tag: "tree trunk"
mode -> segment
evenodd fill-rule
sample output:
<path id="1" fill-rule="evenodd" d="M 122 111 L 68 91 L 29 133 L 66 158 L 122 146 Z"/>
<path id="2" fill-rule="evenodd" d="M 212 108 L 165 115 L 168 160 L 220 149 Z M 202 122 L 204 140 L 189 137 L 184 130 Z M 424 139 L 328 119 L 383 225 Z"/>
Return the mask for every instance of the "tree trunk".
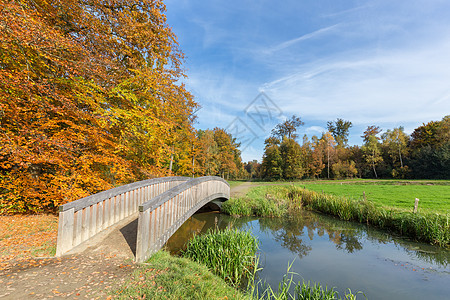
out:
<path id="1" fill-rule="evenodd" d="M 372 162 L 373 168 L 374 173 L 376 178 L 377 178 L 377 175 L 374 162 Z"/>
<path id="2" fill-rule="evenodd" d="M 375 156 L 375 150 L 373 150 L 372 164 L 375 176 L 377 179 L 377 173 L 376 172 L 374 160 Z"/>
<path id="3" fill-rule="evenodd" d="M 403 168 L 403 164 L 402 159 L 400 145 L 399 147 L 399 155 L 401 166 L 401 168 Z"/>
<path id="4" fill-rule="evenodd" d="M 328 180 L 330 178 L 329 169 L 330 156 L 329 153 L 329 146 L 328 144 L 327 151 L 327 176 Z"/>

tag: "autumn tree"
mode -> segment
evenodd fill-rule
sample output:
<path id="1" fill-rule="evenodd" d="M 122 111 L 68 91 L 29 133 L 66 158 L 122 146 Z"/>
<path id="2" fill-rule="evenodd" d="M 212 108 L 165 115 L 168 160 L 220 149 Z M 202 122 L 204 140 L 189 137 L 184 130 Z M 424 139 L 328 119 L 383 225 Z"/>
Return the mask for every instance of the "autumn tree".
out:
<path id="1" fill-rule="evenodd" d="M 335 150 L 334 148 L 336 144 L 334 138 L 330 132 L 327 132 L 322 134 L 321 141 L 323 149 L 324 149 L 323 154 L 324 155 L 326 159 L 325 158 L 327 169 L 327 177 L 329 180 L 330 176 L 330 170 L 331 164 L 333 161 Z"/>
<path id="2" fill-rule="evenodd" d="M 326 151 L 327 143 L 327 142 L 323 140 L 318 138 L 317 136 L 313 136 L 312 139 L 312 146 L 313 150 L 311 156 L 311 161 L 310 168 L 311 176 L 314 178 L 319 176 L 322 172 L 325 167 L 324 159 Z"/>
<path id="3" fill-rule="evenodd" d="M 380 127 L 375 125 L 369 125 L 361 137 L 363 138 L 363 142 L 365 143 L 368 142 L 370 136 L 376 136 L 380 133 L 382 132 L 382 128 L 381 130 Z"/>
<path id="4" fill-rule="evenodd" d="M 285 136 L 289 139 L 294 139 L 298 136 L 295 133 L 300 126 L 304 125 L 304 121 L 303 123 L 300 118 L 293 115 L 291 118 L 281 123 L 276 125 L 274 129 L 272 131 L 272 135 L 280 140 L 282 140 Z"/>
<path id="5" fill-rule="evenodd" d="M 54 210 L 58 205 L 117 185 L 144 178 L 168 174 L 167 159 L 174 150 L 187 162 L 192 146 L 183 139 L 192 135 L 192 113 L 197 104 L 179 81 L 184 75 L 181 66 L 183 55 L 178 49 L 176 37 L 166 23 L 165 6 L 161 1 L 74 1 L 19 1 L 1 1 L 0 52 L 0 181 L 1 188 L 0 212 Z"/>
<path id="6" fill-rule="evenodd" d="M 249 178 L 251 179 L 255 177 L 258 177 L 260 170 L 261 165 L 257 160 L 253 160 L 251 161 L 246 162 L 248 163 L 244 163 L 244 168 L 248 174 Z"/>

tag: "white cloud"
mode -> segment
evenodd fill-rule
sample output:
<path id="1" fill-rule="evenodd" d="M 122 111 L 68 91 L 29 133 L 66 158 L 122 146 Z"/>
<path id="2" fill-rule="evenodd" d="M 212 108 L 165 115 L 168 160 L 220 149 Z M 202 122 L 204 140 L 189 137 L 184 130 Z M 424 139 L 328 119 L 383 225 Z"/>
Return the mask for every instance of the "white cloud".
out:
<path id="1" fill-rule="evenodd" d="M 323 133 L 327 131 L 328 130 L 323 127 L 319 126 L 310 126 L 305 129 L 305 132 L 308 134 L 317 134 L 315 135 Z"/>
<path id="2" fill-rule="evenodd" d="M 445 41 L 429 45 L 424 49 L 403 49 L 396 51 L 385 51 L 375 54 L 362 51 L 350 60 L 347 55 L 343 55 L 297 67 L 297 71 L 275 80 L 264 85 L 264 89 L 276 98 L 285 112 L 297 112 L 303 117 L 313 119 L 334 119 L 339 116 L 350 119 L 356 123 L 366 123 L 374 121 L 393 122 L 400 120 L 407 122 L 440 118 L 446 113 L 450 112 L 449 90 L 448 85 L 450 78 L 450 56 L 450 43 Z"/>

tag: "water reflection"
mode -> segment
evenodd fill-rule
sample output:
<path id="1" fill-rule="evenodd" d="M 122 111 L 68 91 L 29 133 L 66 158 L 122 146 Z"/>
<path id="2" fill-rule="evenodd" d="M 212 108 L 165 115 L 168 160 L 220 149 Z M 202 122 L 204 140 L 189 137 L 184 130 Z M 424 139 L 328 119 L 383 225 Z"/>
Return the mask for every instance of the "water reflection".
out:
<path id="1" fill-rule="evenodd" d="M 333 217 L 306 211 L 300 211 L 294 217 L 278 218 L 234 218 L 216 213 L 208 213 L 196 214 L 181 227 L 168 242 L 168 248 L 176 254 L 193 234 L 205 232 L 210 228 L 222 228 L 231 227 L 250 231 L 261 240 L 261 261 L 263 268 L 258 275 L 275 288 L 286 271 L 287 263 L 293 263 L 292 271 L 307 281 L 319 282 L 330 287 L 337 287 L 337 291 L 343 295 L 348 287 L 354 291 L 363 290 L 368 299 L 447 299 L 450 292 L 450 270 L 449 265 L 450 251 L 444 249 L 394 236 L 363 224 L 342 221 Z"/>
<path id="2" fill-rule="evenodd" d="M 430 245 L 414 242 L 400 237 L 396 237 L 383 231 L 361 224 L 342 221 L 336 218 L 308 211 L 301 211 L 294 216 L 283 218 L 259 218 L 249 217 L 235 218 L 218 213 L 205 213 L 197 214 L 187 220 L 169 240 L 167 246 L 171 252 L 177 254 L 184 246 L 185 242 L 195 234 L 206 232 L 210 228 L 217 228 L 222 229 L 229 227 L 247 230 L 251 228 L 253 221 L 258 223 L 259 231 L 270 235 L 277 244 L 302 258 L 308 255 L 313 249 L 312 240 L 325 237 L 334 244 L 336 249 L 351 254 L 363 250 L 365 240 L 377 244 L 392 244 L 403 249 L 412 257 L 429 263 L 436 264 L 444 268 L 448 266 L 450 261 L 450 251 Z"/>

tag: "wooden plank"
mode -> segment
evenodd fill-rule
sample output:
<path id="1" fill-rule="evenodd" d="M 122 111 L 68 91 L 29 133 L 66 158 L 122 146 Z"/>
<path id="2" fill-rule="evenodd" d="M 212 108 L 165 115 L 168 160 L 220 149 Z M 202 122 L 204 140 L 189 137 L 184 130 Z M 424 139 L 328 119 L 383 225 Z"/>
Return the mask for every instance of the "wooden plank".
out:
<path id="1" fill-rule="evenodd" d="M 82 239 L 82 211 L 77 211 L 75 214 L 74 234 L 74 243 L 73 245 L 74 247 L 80 244 L 82 240 L 81 237 Z"/>
<path id="2" fill-rule="evenodd" d="M 125 207 L 124 211 L 125 217 L 128 217 L 130 215 L 129 204 L 129 200 L 124 193 L 123 195 L 122 193 L 122 197 L 124 198 L 124 207 Z"/>
<path id="3" fill-rule="evenodd" d="M 90 218 L 89 231 L 89 238 L 95 235 L 96 233 L 96 220 L 97 216 L 96 205 L 91 205 L 89 209 L 90 209 Z"/>
<path id="4" fill-rule="evenodd" d="M 104 229 L 103 218 L 103 212 L 104 214 L 103 206 L 103 202 L 101 202 L 97 204 L 97 233 L 103 230 Z"/>
<path id="5" fill-rule="evenodd" d="M 121 195 L 118 195 L 118 196 L 120 200 L 120 220 L 123 220 L 125 217 L 125 196 L 124 198 L 122 193 Z"/>
<path id="6" fill-rule="evenodd" d="M 64 211 L 59 213 L 58 233 L 57 240 L 57 245 L 56 256 L 58 257 L 70 250 L 73 246 L 74 222 L 74 215 L 75 209 L 69 209 L 71 210 Z"/>
<path id="7" fill-rule="evenodd" d="M 148 247 L 148 231 L 149 215 L 149 211 L 144 211 L 146 212 L 141 212 L 139 213 L 138 222 L 137 237 L 136 252 L 136 261 L 139 262 L 143 262 L 145 258 Z"/>
<path id="8" fill-rule="evenodd" d="M 82 242 L 86 241 L 89 237 L 89 231 L 90 209 L 89 207 L 82 209 L 82 227 L 81 242 Z"/>

